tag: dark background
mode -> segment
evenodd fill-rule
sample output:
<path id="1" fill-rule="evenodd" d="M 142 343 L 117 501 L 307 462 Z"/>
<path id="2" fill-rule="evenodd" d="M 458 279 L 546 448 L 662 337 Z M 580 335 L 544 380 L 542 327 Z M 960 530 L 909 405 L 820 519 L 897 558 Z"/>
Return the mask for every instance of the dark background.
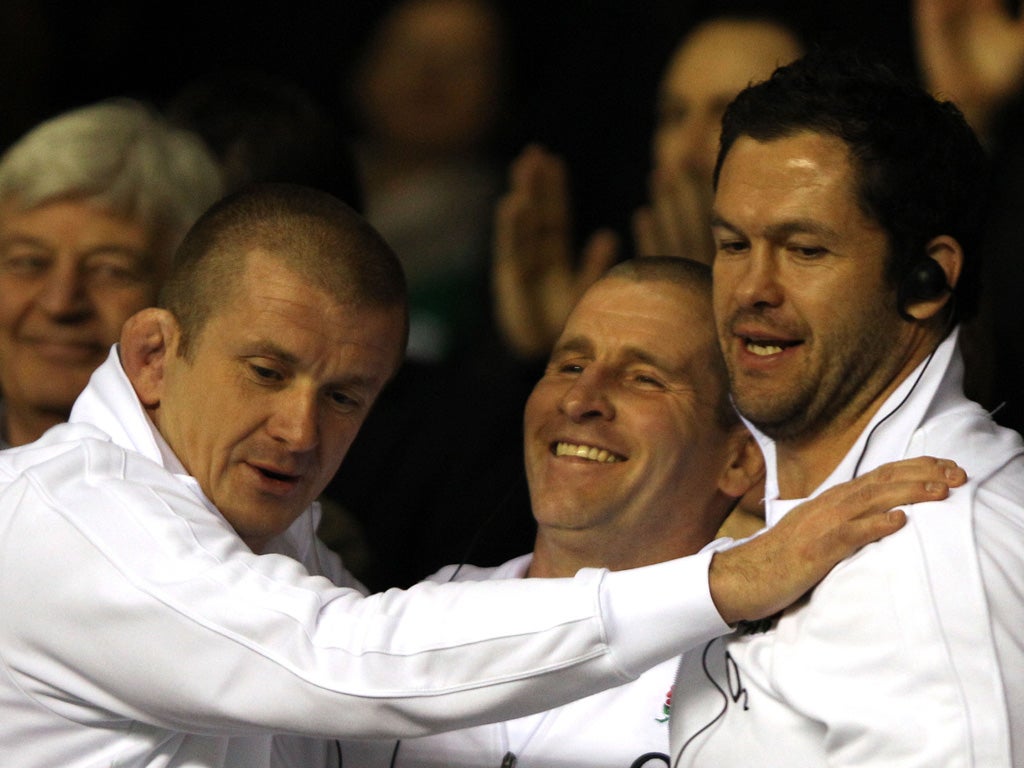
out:
<path id="1" fill-rule="evenodd" d="M 846 3 L 803 0 L 494 0 L 505 11 L 511 32 L 512 100 L 502 119 L 503 139 L 497 160 L 507 162 L 529 141 L 540 141 L 565 158 L 569 168 L 579 242 L 599 226 L 612 226 L 629 243 L 629 215 L 645 201 L 656 87 L 667 58 L 688 28 L 706 16 L 731 12 L 774 16 L 798 30 L 808 47 L 822 47 L 838 56 L 851 47 L 877 54 L 905 75 L 916 74 L 909 0 L 862 0 Z M 74 107 L 117 96 L 131 96 L 161 107 L 197 77 L 224 70 L 251 68 L 290 79 L 308 91 L 348 137 L 353 131 L 344 109 L 343 89 L 350 67 L 374 23 L 393 0 L 285 0 L 273 4 L 219 1 L 172 3 L 159 0 L 0 0 L 0 151 L 39 121 Z M 520 441 L 489 439 L 487 451 L 468 439 L 463 452 L 473 456 L 431 482 L 440 494 L 424 533 L 413 533 L 409 515 L 378 515 L 385 556 L 377 562 L 415 564 L 415 556 L 435 558 L 402 578 L 407 584 L 465 555 L 465 534 L 486 528 L 501 546 L 489 558 L 484 537 L 476 545 L 471 560 L 486 566 L 528 549 L 532 529 L 521 542 L 507 525 L 529 524 L 524 488 L 502 496 L 508 466 L 519 466 Z M 1024 179 L 1024 96 L 1001 143 L 996 213 L 985 249 L 997 353 L 995 391 L 987 407 L 1006 401 L 997 418 L 1018 430 L 1024 429 L 1024 368 L 1018 312 L 1024 291 L 1019 263 Z M 516 401 L 507 412 L 462 408 L 488 434 L 518 434 L 522 406 Z M 345 463 L 352 476 L 376 477 L 382 463 L 371 449 L 360 455 L 359 442 Z M 453 388 L 445 378 L 435 394 L 454 402 L 479 396 L 476 378 Z M 385 487 L 418 498 L 421 488 L 404 473 L 402 485 L 385 482 Z M 509 385 L 505 369 L 494 367 L 490 390 Z M 393 574 L 373 582 L 360 573 L 375 589 L 401 583 Z M 460 467 L 475 466 L 472 485 Z M 441 464 L 436 444 L 424 452 Z M 404 497 L 391 506 L 408 512 Z M 393 434 L 404 440 L 401 421 Z M 497 442 L 508 454 L 497 456 Z M 431 475 L 433 464 L 419 473 Z"/>
<path id="2" fill-rule="evenodd" d="M 694 2 L 690 0 L 524 0 L 505 4 L 513 35 L 514 100 L 505 119 L 508 155 L 528 140 L 540 140 L 564 155 L 569 162 L 581 213 L 579 228 L 608 223 L 625 231 L 624 216 L 644 199 L 655 85 L 669 52 L 689 25 L 706 12 L 751 11 L 776 14 L 795 25 L 809 43 L 837 49 L 853 45 L 877 51 L 898 68 L 912 68 L 913 54 L 907 3 L 867 0 L 846 4 L 788 0 L 772 2 Z M 270 4 L 233 2 L 180 3 L 97 0 L 88 3 L 4 0 L 0 6 L 0 142 L 4 146 L 38 121 L 67 108 L 112 96 L 130 95 L 160 104 L 191 79 L 210 70 L 247 65 L 287 76 L 303 84 L 344 124 L 340 87 L 348 66 L 368 28 L 388 4 L 379 0 L 328 2 L 292 0 Z"/>

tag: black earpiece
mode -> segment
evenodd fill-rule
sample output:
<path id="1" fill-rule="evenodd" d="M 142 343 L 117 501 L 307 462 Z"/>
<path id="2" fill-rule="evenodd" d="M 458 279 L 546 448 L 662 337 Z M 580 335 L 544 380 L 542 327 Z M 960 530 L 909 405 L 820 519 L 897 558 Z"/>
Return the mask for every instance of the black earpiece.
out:
<path id="1" fill-rule="evenodd" d="M 927 257 L 916 262 L 900 282 L 898 292 L 898 308 L 902 317 L 907 320 L 915 320 L 907 311 L 908 305 L 915 302 L 933 300 L 952 290 L 946 280 L 946 276 L 940 265 L 933 258 Z"/>

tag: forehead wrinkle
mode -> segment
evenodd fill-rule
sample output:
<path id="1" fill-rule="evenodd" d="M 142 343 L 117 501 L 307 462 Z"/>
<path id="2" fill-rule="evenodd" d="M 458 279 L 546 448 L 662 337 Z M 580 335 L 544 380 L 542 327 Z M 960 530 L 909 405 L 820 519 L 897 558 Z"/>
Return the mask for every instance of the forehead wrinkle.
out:
<path id="1" fill-rule="evenodd" d="M 0 246 L 5 247 L 23 245 L 53 249 L 52 239 L 42 235 L 36 235 L 29 233 L 14 231 L 0 235 Z M 101 238 L 94 238 L 95 243 L 86 245 L 80 252 L 87 254 L 97 252 L 118 252 L 133 256 L 138 255 L 139 251 L 133 247 Z"/>
<path id="2" fill-rule="evenodd" d="M 581 335 L 577 335 L 563 340 L 560 340 L 553 349 L 552 356 L 563 353 L 593 354 L 593 344 L 589 339 Z"/>
<path id="3" fill-rule="evenodd" d="M 712 209 L 710 217 L 710 227 L 719 227 L 739 232 L 739 228 L 734 225 L 730 222 L 716 210 Z"/>
<path id="4" fill-rule="evenodd" d="M 257 356 L 268 357 L 291 366 L 300 366 L 302 362 L 298 356 L 270 340 L 261 339 L 256 341 L 246 355 L 251 356 Z M 371 386 L 377 383 L 375 378 L 356 373 L 347 372 L 332 383 L 359 386 Z"/>
<path id="5" fill-rule="evenodd" d="M 616 349 L 613 359 L 620 365 L 627 365 L 633 363 L 640 363 L 652 366 L 674 378 L 682 378 L 691 365 L 676 366 L 646 348 L 635 345 L 627 345 Z M 558 344 L 553 352 L 553 356 L 569 353 L 581 354 L 590 357 L 596 357 L 595 345 L 590 339 L 581 335 L 570 338 Z"/>
<path id="6" fill-rule="evenodd" d="M 289 364 L 297 364 L 299 361 L 297 356 L 275 343 L 267 340 L 258 340 L 252 348 L 252 354 L 273 358 Z"/>
<path id="7" fill-rule="evenodd" d="M 764 229 L 764 234 L 768 239 L 777 240 L 783 240 L 794 234 L 810 234 L 825 238 L 836 238 L 840 235 L 835 229 L 820 221 L 806 218 L 797 218 L 767 225 Z M 713 210 L 711 216 L 711 226 L 727 229 L 737 233 L 744 233 L 744 229 L 729 221 L 717 211 Z"/>
<path id="8" fill-rule="evenodd" d="M 308 290 L 310 297 L 297 298 L 275 290 L 269 280 L 267 285 L 261 285 L 248 296 L 243 289 L 236 294 L 234 301 L 242 300 L 249 303 L 259 303 L 259 313 L 273 316 L 278 315 L 284 316 L 287 323 L 295 323 L 322 336 L 342 317 L 350 313 L 358 313 L 368 307 L 354 302 L 350 303 L 342 302 L 324 290 L 312 285 Z"/>
<path id="9" fill-rule="evenodd" d="M 770 239 L 781 240 L 796 234 L 809 234 L 831 239 L 838 237 L 838 232 L 833 228 L 819 221 L 810 219 L 795 219 L 768 225 L 765 229 L 765 233 Z"/>

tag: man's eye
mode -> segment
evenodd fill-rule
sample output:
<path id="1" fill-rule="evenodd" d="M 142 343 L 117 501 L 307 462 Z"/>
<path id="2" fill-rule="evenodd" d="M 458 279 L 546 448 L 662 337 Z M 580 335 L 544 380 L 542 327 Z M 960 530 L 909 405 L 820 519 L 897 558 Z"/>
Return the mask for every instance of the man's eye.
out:
<path id="1" fill-rule="evenodd" d="M 562 373 L 577 374 L 583 372 L 583 366 L 575 363 L 564 363 L 557 367 L 558 372 Z"/>
<path id="2" fill-rule="evenodd" d="M 345 392 L 340 391 L 336 391 L 331 393 L 329 397 L 335 405 L 344 410 L 353 410 L 360 407 L 360 402 L 357 398 L 353 397 Z"/>
<path id="3" fill-rule="evenodd" d="M 737 240 L 724 240 L 718 242 L 716 248 L 719 253 L 731 254 L 744 252 L 747 248 L 747 244 L 745 241 Z"/>
<path id="4" fill-rule="evenodd" d="M 23 253 L 21 254 L 9 254 L 0 259 L 0 270 L 9 274 L 24 275 L 40 274 L 50 267 L 50 259 L 44 255 L 40 254 Z"/>
<path id="5" fill-rule="evenodd" d="M 104 280 L 128 283 L 141 281 L 145 277 L 137 265 L 110 261 L 112 262 L 97 262 L 89 266 L 89 275 Z"/>
<path id="6" fill-rule="evenodd" d="M 664 385 L 661 380 L 653 376 L 645 374 L 636 374 L 633 378 L 636 383 L 647 387 L 664 388 Z"/>
<path id="7" fill-rule="evenodd" d="M 256 378 L 270 382 L 274 382 L 282 380 L 283 376 L 277 371 L 271 368 L 253 363 L 249 364 L 250 369 Z"/>
<path id="8" fill-rule="evenodd" d="M 817 246 L 813 246 L 791 245 L 790 250 L 798 255 L 802 258 L 809 259 L 817 258 L 827 253 L 827 249 Z"/>

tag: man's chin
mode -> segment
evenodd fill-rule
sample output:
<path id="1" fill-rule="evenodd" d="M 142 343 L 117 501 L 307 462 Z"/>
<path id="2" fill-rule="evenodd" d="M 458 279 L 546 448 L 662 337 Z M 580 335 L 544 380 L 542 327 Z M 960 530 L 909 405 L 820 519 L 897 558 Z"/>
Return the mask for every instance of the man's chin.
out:
<path id="1" fill-rule="evenodd" d="M 254 502 L 243 509 L 225 509 L 215 502 L 214 503 L 242 539 L 255 551 L 254 541 L 264 545 L 271 540 L 283 534 L 301 515 L 308 505 L 296 509 L 295 504 L 271 504 Z"/>

